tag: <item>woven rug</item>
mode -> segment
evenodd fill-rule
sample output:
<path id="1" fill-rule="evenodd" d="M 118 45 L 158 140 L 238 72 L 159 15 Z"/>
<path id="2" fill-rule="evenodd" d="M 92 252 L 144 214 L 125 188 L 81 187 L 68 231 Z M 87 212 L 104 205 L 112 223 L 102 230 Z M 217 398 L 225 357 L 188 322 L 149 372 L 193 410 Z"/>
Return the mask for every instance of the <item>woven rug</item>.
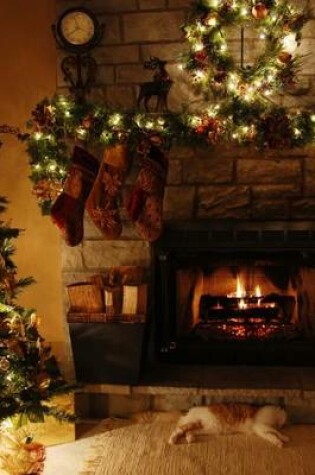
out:
<path id="1" fill-rule="evenodd" d="M 257 437 L 240 434 L 221 436 L 204 437 L 192 444 L 168 445 L 167 441 L 171 432 L 174 427 L 174 423 L 158 422 L 142 424 L 136 424 L 113 430 L 96 437 L 84 468 L 79 475 L 315 475 L 315 426 L 291 426 L 284 432 L 293 439 L 285 448 L 280 449 Z"/>

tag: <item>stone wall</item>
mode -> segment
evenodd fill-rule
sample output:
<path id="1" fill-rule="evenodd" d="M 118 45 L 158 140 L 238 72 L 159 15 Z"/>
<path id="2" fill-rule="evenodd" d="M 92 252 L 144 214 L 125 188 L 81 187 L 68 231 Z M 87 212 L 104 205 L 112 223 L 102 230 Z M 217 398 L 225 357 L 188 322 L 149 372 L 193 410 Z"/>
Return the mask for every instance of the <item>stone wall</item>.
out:
<path id="1" fill-rule="evenodd" d="M 174 147 L 169 154 L 169 171 L 164 202 L 164 220 L 185 219 L 217 219 L 306 220 L 315 218 L 315 154 L 313 149 L 275 151 L 262 153 L 252 148 L 227 147 L 208 150 Z M 99 20 L 105 24 L 105 32 L 102 44 L 92 52 L 99 65 L 97 84 L 90 98 L 116 106 L 130 108 L 135 106 L 139 83 L 150 79 L 153 74 L 143 68 L 143 62 L 153 55 L 169 60 L 168 70 L 175 83 L 170 93 L 170 108 L 175 111 L 183 102 L 189 102 L 192 107 L 200 102 L 200 98 L 194 95 L 188 77 L 178 69 L 178 56 L 186 47 L 180 27 L 189 13 L 190 0 L 87 0 L 79 2 L 97 13 Z M 75 248 L 63 247 L 63 270 L 65 283 L 76 281 L 113 265 L 150 264 L 150 246 L 138 237 L 131 223 L 126 219 L 122 236 L 116 241 L 105 241 L 95 227 L 86 218 L 85 225 L 85 238 L 82 244 Z M 296 97 L 278 97 L 278 102 L 290 106 L 304 106 L 314 102 L 315 87 L 314 83 L 314 55 L 309 55 L 305 60 L 300 79 L 302 85 L 308 84 L 312 87 L 307 95 Z M 303 41 L 300 49 L 302 53 L 313 50 L 315 46 L 315 21 L 311 20 L 305 29 Z M 68 7 L 78 5 L 77 1 L 56 0 L 57 10 L 59 14 Z M 239 51 L 238 34 L 232 32 L 230 38 L 231 48 Z M 58 67 L 58 84 L 60 92 L 66 92 L 64 80 Z M 253 32 L 249 31 L 246 46 L 257 45 Z M 126 187 L 131 186 L 137 173 L 134 169 L 126 180 Z M 121 210 L 122 217 L 126 218 L 123 206 Z M 59 51 L 59 62 L 64 54 Z M 248 48 L 248 54 L 252 54 L 253 48 Z"/>

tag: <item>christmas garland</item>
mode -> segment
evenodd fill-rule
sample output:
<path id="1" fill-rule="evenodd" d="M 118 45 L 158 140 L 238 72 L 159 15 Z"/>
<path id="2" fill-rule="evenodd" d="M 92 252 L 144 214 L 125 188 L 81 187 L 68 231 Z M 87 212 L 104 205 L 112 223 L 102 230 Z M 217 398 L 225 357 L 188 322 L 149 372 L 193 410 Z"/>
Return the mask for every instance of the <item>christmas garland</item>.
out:
<path id="1" fill-rule="evenodd" d="M 266 103 L 266 97 L 294 88 L 296 84 L 296 75 L 301 61 L 297 54 L 293 54 L 296 46 L 300 44 L 302 36 L 301 30 L 310 17 L 311 13 L 308 8 L 299 11 L 286 0 L 264 0 L 260 1 L 236 0 L 200 0 L 196 3 L 192 15 L 192 20 L 183 27 L 185 35 L 191 49 L 183 58 L 182 68 L 190 73 L 193 81 L 208 98 L 210 90 L 215 96 L 227 97 L 229 101 L 237 98 L 242 101 L 252 104 L 256 102 Z M 244 49 L 250 49 L 245 44 L 244 33 L 249 29 L 257 33 L 255 40 L 255 50 L 259 48 L 259 43 L 264 41 L 265 48 L 254 63 L 250 65 L 244 65 Z M 228 50 L 227 31 L 230 27 L 234 27 L 234 35 L 241 26 L 241 51 L 240 64 L 238 64 Z"/>
<path id="2" fill-rule="evenodd" d="M 66 177 L 74 144 L 79 143 L 85 146 L 101 145 L 105 148 L 117 143 L 126 143 L 131 151 L 135 149 L 141 141 L 151 137 L 157 137 L 165 150 L 174 144 L 209 147 L 224 142 L 234 145 L 254 145 L 260 148 L 285 148 L 300 147 L 313 143 L 315 136 L 315 113 L 304 111 L 289 112 L 285 109 L 277 106 L 262 107 L 260 103 L 249 104 L 236 97 L 225 103 L 208 106 L 205 110 L 198 113 L 187 112 L 162 114 L 153 114 L 134 112 L 126 113 L 113 111 L 103 106 L 90 103 L 78 103 L 70 98 L 58 95 L 49 100 L 45 99 L 38 104 L 32 113 L 32 118 L 27 125 L 30 130 L 28 134 L 18 134 L 18 137 L 26 143 L 30 161 L 31 172 L 30 177 L 33 183 L 33 191 L 44 214 L 49 214 L 53 203 L 62 191 L 64 181 Z"/>

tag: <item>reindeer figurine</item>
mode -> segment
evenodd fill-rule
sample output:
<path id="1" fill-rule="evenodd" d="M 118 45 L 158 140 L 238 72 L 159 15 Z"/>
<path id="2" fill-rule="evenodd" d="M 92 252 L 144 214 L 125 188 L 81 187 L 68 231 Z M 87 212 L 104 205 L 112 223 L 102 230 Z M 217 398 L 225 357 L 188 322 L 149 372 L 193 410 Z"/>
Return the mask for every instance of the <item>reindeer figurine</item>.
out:
<path id="1" fill-rule="evenodd" d="M 143 101 L 146 112 L 150 112 L 149 106 L 149 102 L 153 96 L 157 96 L 157 100 L 155 110 L 155 112 L 162 112 L 168 110 L 167 100 L 169 91 L 173 83 L 165 68 L 167 61 L 163 61 L 156 57 L 151 57 L 149 60 L 144 62 L 144 68 L 147 69 L 155 70 L 155 73 L 153 77 L 153 81 L 142 83 L 140 87 L 137 103 L 139 109 Z"/>

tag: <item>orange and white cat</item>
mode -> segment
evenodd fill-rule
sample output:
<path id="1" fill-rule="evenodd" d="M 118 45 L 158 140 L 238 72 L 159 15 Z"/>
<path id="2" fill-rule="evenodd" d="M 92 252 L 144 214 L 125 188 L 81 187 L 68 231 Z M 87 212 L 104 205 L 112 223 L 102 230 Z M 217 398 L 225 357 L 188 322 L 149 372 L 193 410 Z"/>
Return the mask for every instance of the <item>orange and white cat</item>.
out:
<path id="1" fill-rule="evenodd" d="M 284 443 L 290 441 L 288 437 L 277 430 L 281 428 L 287 423 L 287 415 L 284 409 L 277 406 L 269 405 L 258 407 L 246 404 L 213 404 L 208 406 L 197 406 L 190 409 L 186 415 L 180 418 L 175 429 L 171 435 L 169 441 L 170 444 L 176 444 L 181 438 L 185 438 L 188 444 L 195 440 L 195 436 L 209 434 L 226 434 L 240 432 L 251 434 L 255 434 L 270 442 L 278 447 L 283 447 Z"/>

